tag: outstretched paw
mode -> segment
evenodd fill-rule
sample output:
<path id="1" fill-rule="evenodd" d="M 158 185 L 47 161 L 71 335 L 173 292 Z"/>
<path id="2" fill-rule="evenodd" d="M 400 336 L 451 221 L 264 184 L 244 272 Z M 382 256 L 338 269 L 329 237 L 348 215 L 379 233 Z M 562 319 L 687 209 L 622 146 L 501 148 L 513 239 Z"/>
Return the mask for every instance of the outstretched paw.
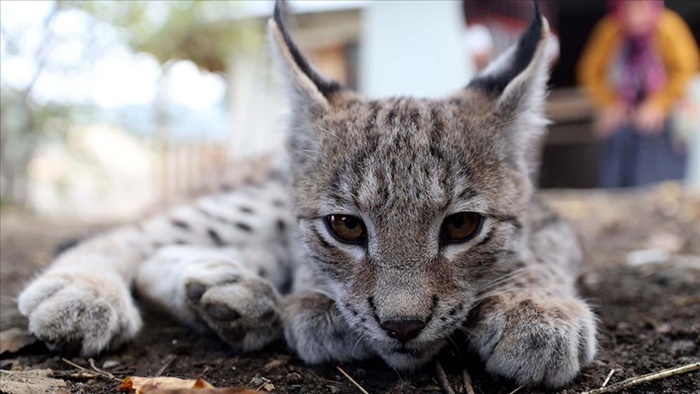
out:
<path id="1" fill-rule="evenodd" d="M 557 388 L 564 386 L 576 377 L 582 367 L 592 361 L 596 351 L 595 318 L 589 307 L 583 301 L 573 298 L 558 299 L 547 297 L 533 297 L 513 295 L 497 295 L 483 301 L 470 316 L 469 330 L 472 343 L 486 363 L 486 369 L 491 373 L 513 379 L 520 384 L 529 385 L 543 384 L 548 387 Z"/>
<path id="2" fill-rule="evenodd" d="M 118 277 L 113 278 L 106 274 L 63 272 L 56 271 L 44 274 L 30 284 L 18 297 L 18 310 L 29 319 L 29 331 L 47 344 L 50 348 L 69 352 L 78 351 L 84 356 L 95 355 L 106 349 L 115 347 L 133 338 L 143 324 L 141 318 L 128 289 Z"/>
<path id="3" fill-rule="evenodd" d="M 291 296 L 285 300 L 284 321 L 285 338 L 289 346 L 307 363 L 315 364 L 333 360 L 343 362 L 353 360 L 359 360 L 369 358 L 372 353 L 360 336 L 351 329 L 336 307 L 334 301 L 321 293 L 307 292 Z"/>
<path id="4" fill-rule="evenodd" d="M 279 296 L 270 283 L 262 278 L 252 277 L 245 278 L 238 275 L 230 275 L 221 278 L 215 282 L 207 282 L 201 279 L 193 278 L 186 279 L 184 283 L 184 293 L 187 299 L 187 304 L 194 314 L 210 328 L 215 331 L 217 335 L 236 349 L 244 351 L 250 351 L 260 349 L 282 335 L 282 325 Z"/>

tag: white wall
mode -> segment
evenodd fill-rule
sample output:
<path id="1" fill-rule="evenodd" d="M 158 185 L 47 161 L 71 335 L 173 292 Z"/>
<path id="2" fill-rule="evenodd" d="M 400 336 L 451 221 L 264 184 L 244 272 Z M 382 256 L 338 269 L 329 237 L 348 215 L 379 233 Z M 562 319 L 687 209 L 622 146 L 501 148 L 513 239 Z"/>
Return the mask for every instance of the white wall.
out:
<path id="1" fill-rule="evenodd" d="M 694 132 L 691 139 L 689 149 L 689 157 L 687 179 L 688 184 L 700 189 L 700 116 L 696 111 L 694 118 Z M 693 103 L 696 109 L 700 109 L 700 74 L 693 79 L 689 91 L 689 96 Z"/>
<path id="2" fill-rule="evenodd" d="M 273 76 L 268 49 L 266 45 L 261 45 L 239 50 L 231 55 L 228 66 L 227 75 L 230 88 L 230 105 L 229 109 L 232 117 L 233 130 L 231 152 L 232 156 L 237 158 L 248 157 L 254 157 L 282 144 L 282 115 L 286 107 L 277 82 Z"/>
<path id="3" fill-rule="evenodd" d="M 473 74 L 474 70 L 465 47 L 461 40 L 464 25 L 462 19 L 461 3 L 457 1 L 376 1 L 367 4 L 363 12 L 363 22 L 359 58 L 359 88 L 361 92 L 373 97 L 400 95 L 413 95 L 429 97 L 435 97 L 449 93 L 465 85 Z"/>

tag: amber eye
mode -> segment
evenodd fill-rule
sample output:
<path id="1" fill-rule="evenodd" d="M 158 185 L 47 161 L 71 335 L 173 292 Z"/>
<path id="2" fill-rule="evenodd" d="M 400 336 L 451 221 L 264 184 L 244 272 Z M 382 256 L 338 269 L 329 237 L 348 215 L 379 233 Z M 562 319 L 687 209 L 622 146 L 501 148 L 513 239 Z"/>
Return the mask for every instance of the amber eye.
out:
<path id="1" fill-rule="evenodd" d="M 469 240 L 477 233 L 481 226 L 482 221 L 482 217 L 480 214 L 472 212 L 461 212 L 447 217 L 444 221 L 441 228 L 441 237 L 444 242 L 463 242 Z"/>
<path id="2" fill-rule="evenodd" d="M 348 215 L 330 215 L 325 217 L 326 225 L 333 236 L 340 241 L 346 243 L 362 243 L 366 237 L 366 232 L 363 221 L 356 217 Z"/>

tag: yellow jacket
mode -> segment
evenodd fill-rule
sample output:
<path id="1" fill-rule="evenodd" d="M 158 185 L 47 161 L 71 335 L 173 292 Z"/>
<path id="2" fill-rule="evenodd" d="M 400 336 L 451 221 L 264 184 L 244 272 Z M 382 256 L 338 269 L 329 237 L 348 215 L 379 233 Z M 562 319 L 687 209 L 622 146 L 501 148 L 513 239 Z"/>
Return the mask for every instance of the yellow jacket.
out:
<path id="1" fill-rule="evenodd" d="M 655 45 L 666 68 L 668 81 L 663 89 L 646 100 L 657 105 L 667 113 L 674 102 L 684 94 L 688 81 L 698 70 L 700 63 L 700 58 L 697 45 L 688 27 L 682 18 L 673 11 L 665 9 L 660 18 L 658 29 L 654 37 Z M 623 36 L 613 16 L 608 15 L 601 20 L 595 28 L 580 60 L 578 66 L 578 78 L 580 83 L 596 105 L 604 107 L 614 104 L 618 99 L 618 95 L 608 80 L 608 72 L 621 46 Z"/>

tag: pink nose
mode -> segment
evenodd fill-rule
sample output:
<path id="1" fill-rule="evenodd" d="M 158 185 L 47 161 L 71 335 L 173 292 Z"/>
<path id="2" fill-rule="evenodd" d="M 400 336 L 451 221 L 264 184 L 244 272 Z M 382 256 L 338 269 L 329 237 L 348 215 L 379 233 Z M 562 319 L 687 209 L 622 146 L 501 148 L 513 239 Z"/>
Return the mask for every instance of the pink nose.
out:
<path id="1" fill-rule="evenodd" d="M 423 321 L 415 319 L 400 320 L 390 320 L 381 324 L 381 328 L 387 331 L 391 337 L 396 339 L 401 342 L 406 342 L 418 336 L 425 327 L 426 325 Z"/>

